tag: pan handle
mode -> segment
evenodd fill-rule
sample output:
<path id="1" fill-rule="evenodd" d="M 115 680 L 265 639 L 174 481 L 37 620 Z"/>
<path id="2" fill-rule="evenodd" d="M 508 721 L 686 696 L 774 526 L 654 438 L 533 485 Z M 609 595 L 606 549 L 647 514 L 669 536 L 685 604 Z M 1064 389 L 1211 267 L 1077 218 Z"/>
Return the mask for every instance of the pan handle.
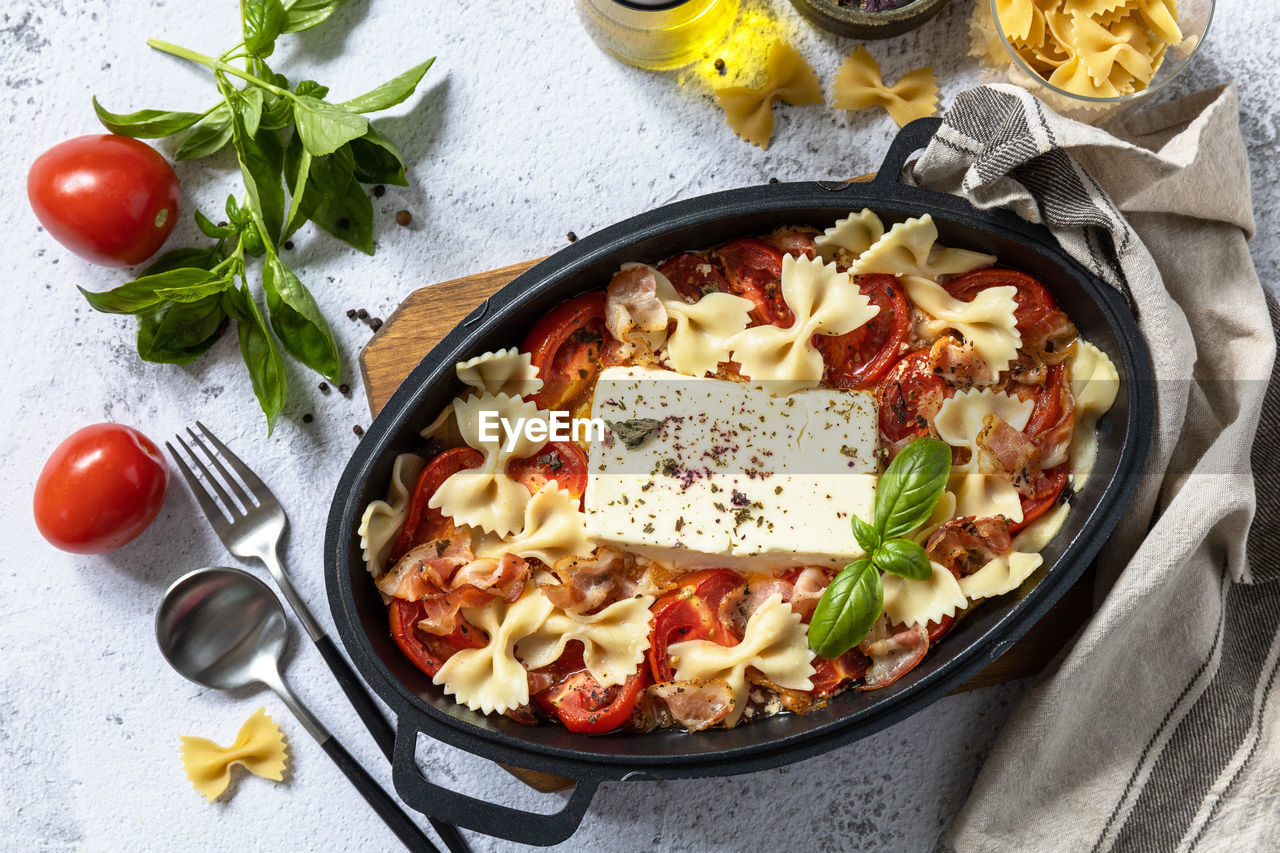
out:
<path id="1" fill-rule="evenodd" d="M 906 162 L 915 151 L 925 148 L 929 143 L 942 123 L 942 119 L 938 117 L 927 117 L 911 121 L 901 129 L 892 142 L 875 177 L 871 183 L 875 185 L 890 185 L 899 183 L 901 174 Z"/>
<path id="2" fill-rule="evenodd" d="M 415 757 L 418 729 L 402 717 L 396 735 L 393 765 L 393 781 L 396 791 L 407 805 L 431 817 L 488 835 L 528 845 L 549 846 L 565 841 L 574 834 L 581 822 L 599 784 L 597 779 L 579 778 L 567 803 L 558 813 L 540 814 L 484 801 L 435 784 L 428 780 L 418 766 Z"/>

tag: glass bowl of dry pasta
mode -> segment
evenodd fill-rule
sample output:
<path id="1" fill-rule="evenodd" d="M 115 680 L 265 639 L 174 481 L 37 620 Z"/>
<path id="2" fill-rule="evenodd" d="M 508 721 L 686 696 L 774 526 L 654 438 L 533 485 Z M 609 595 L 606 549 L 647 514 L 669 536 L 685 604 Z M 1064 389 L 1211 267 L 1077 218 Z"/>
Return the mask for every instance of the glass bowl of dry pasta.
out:
<path id="1" fill-rule="evenodd" d="M 1215 0 L 979 0 L 972 25 L 975 48 L 998 68 L 1007 68 L 1009 79 L 1040 97 L 1060 113 L 1091 123 L 1100 123 L 1142 103 L 1169 82 L 1189 65 L 1204 40 L 1213 16 Z"/>

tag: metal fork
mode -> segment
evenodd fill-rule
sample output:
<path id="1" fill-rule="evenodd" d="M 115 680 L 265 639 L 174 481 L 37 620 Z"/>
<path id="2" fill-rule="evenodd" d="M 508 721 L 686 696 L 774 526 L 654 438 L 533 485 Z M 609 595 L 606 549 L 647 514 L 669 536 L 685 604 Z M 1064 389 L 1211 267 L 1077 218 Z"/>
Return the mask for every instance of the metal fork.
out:
<path id="1" fill-rule="evenodd" d="M 203 477 L 197 477 L 191 466 L 169 441 L 166 445 L 218 537 L 232 554 L 243 559 L 257 558 L 265 565 L 360 717 L 387 758 L 392 759 L 395 738 L 394 731 L 336 645 L 324 632 L 286 574 L 279 558 L 279 543 L 287 526 L 287 517 L 281 505 L 263 481 L 205 426 L 197 420 L 195 425 L 199 433 L 187 426 L 190 441 L 203 452 L 204 460 L 180 434 L 174 438 Z M 431 819 L 430 823 L 453 853 L 468 853 L 468 847 L 454 826 Z M 229 466 L 239 478 L 232 476 Z"/>

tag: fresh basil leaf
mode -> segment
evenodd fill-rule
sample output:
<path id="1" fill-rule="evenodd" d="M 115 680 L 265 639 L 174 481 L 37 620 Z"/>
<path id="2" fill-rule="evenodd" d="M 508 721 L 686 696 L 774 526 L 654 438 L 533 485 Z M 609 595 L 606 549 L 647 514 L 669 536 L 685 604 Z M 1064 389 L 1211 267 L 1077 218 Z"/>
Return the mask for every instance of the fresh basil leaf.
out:
<path id="1" fill-rule="evenodd" d="M 126 114 L 116 114 L 105 110 L 94 96 L 92 100 L 93 106 L 99 120 L 107 130 L 115 134 L 135 138 L 156 138 L 165 137 L 186 129 L 203 119 L 203 114 L 186 112 L 155 110 L 143 110 Z"/>
<path id="2" fill-rule="evenodd" d="M 851 521 L 854 538 L 868 557 L 879 547 L 881 540 L 879 533 L 874 526 L 853 515 Z"/>
<path id="3" fill-rule="evenodd" d="M 222 294 L 224 308 L 236 321 L 241 353 L 249 373 L 255 394 L 268 421 L 269 435 L 273 430 L 277 420 L 284 407 L 287 389 L 285 367 L 281 356 L 257 306 L 245 285 L 238 289 L 230 289 Z"/>
<path id="4" fill-rule="evenodd" d="M 79 288 L 91 306 L 100 312 L 118 314 L 136 314 L 149 310 L 169 298 L 162 291 L 183 292 L 223 280 L 204 269 L 190 268 L 179 268 L 141 277 L 111 290 L 103 292 L 92 292 Z"/>
<path id="5" fill-rule="evenodd" d="M 276 39 L 282 32 L 286 22 L 286 12 L 280 0 L 242 0 L 242 11 L 244 42 L 245 49 L 250 54 L 262 57 L 270 56 L 273 51 Z"/>
<path id="6" fill-rule="evenodd" d="M 273 241 L 277 239 L 283 224 L 285 209 L 285 194 L 281 179 L 283 152 L 273 132 L 264 131 L 250 136 L 240 115 L 235 114 L 232 123 L 236 143 L 237 155 L 250 206 L 266 227 L 266 238 Z"/>
<path id="7" fill-rule="evenodd" d="M 276 131 L 284 129 L 292 123 L 292 102 L 288 97 L 268 95 L 260 123 L 260 129 Z"/>
<path id="8" fill-rule="evenodd" d="M 295 89 L 295 94 L 310 96 L 319 99 L 325 98 L 329 91 L 329 87 L 323 85 L 313 80 L 303 80 L 298 83 Z"/>
<path id="9" fill-rule="evenodd" d="M 817 605 L 811 618 L 808 634 L 808 644 L 818 657 L 830 659 L 838 657 L 857 645 L 866 635 L 880 615 L 883 607 L 883 590 L 878 572 L 867 558 L 848 565 L 827 587 Z"/>
<path id="10" fill-rule="evenodd" d="M 233 98 L 237 112 L 245 127 L 245 132 L 251 137 L 257 134 L 261 121 L 265 97 L 264 90 L 256 87 L 250 87 L 233 93 Z"/>
<path id="11" fill-rule="evenodd" d="M 339 382 L 341 370 L 338 352 L 331 330 L 310 293 L 292 271 L 273 253 L 268 253 L 263 265 L 263 287 L 272 327 L 286 350 L 295 358 L 333 382 Z"/>
<path id="12" fill-rule="evenodd" d="M 927 519 L 944 490 L 951 470 L 951 450 L 947 444 L 937 439 L 926 437 L 913 440 L 892 462 L 878 483 L 875 504 L 875 525 L 884 540 L 892 539 L 907 535 Z"/>
<path id="13" fill-rule="evenodd" d="M 365 136 L 348 143 L 354 159 L 354 176 L 359 182 L 369 184 L 389 184 L 401 186 L 408 186 L 403 159 L 398 149 L 390 139 L 383 135 L 371 124 Z"/>
<path id="14" fill-rule="evenodd" d="M 346 0 L 296 0 L 285 3 L 285 19 L 283 27 L 283 33 L 294 33 L 303 31 L 316 26 L 324 21 L 346 2 Z"/>
<path id="15" fill-rule="evenodd" d="M 423 76 L 435 61 L 433 57 L 362 95 L 342 103 L 342 107 L 357 113 L 375 112 L 387 109 L 400 103 L 412 95 Z"/>
<path id="16" fill-rule="evenodd" d="M 368 129 L 368 118 L 309 95 L 294 95 L 294 120 L 304 148 L 314 156 L 322 156 L 331 154 L 352 140 L 363 136 Z"/>
<path id="17" fill-rule="evenodd" d="M 215 239 L 222 239 L 228 237 L 233 233 L 233 229 L 228 225 L 217 225 L 205 216 L 199 209 L 194 211 L 194 216 L 198 229 L 206 236 Z"/>
<path id="18" fill-rule="evenodd" d="M 284 238 L 292 236 L 308 217 L 302 205 L 304 200 L 312 163 L 311 154 L 301 147 L 300 143 L 292 144 L 297 141 L 296 135 L 286 152 L 285 174 L 290 176 L 291 198 L 282 234 Z M 291 158 L 291 152 L 296 159 Z"/>
<path id="19" fill-rule="evenodd" d="M 212 155 L 223 148 L 233 138 L 229 108 L 225 102 L 220 104 L 194 125 L 191 133 L 186 136 L 175 151 L 175 158 L 179 160 L 198 159 Z"/>
<path id="20" fill-rule="evenodd" d="M 308 217 L 327 232 L 368 255 L 374 255 L 372 238 L 373 230 L 373 210 L 370 198 L 358 182 L 352 179 L 343 191 L 339 191 L 319 186 L 314 179 L 308 183 L 303 208 L 311 208 Z M 314 162 L 311 173 L 315 174 Z"/>
<path id="21" fill-rule="evenodd" d="M 231 224 L 236 230 L 240 230 L 248 226 L 252 221 L 252 212 L 240 207 L 234 194 L 230 194 L 227 198 L 225 205 L 225 212 Z"/>
<path id="22" fill-rule="evenodd" d="M 873 554 L 872 562 L 879 570 L 900 576 L 908 579 L 922 581 L 932 578 L 932 567 L 925 551 L 920 545 L 909 539 L 894 539 L 883 543 Z"/>
<path id="23" fill-rule="evenodd" d="M 142 277 L 151 276 L 161 273 L 186 267 L 192 267 L 204 270 L 211 270 L 223 260 L 222 255 L 215 249 L 211 248 L 205 249 L 185 248 L 169 251 L 162 255 L 142 271 Z"/>
<path id="24" fill-rule="evenodd" d="M 194 302 L 183 303 L 163 302 L 140 314 L 137 347 L 139 355 L 145 361 L 161 363 L 188 364 L 212 347 L 220 335 L 227 317 L 219 295 L 211 295 Z"/>

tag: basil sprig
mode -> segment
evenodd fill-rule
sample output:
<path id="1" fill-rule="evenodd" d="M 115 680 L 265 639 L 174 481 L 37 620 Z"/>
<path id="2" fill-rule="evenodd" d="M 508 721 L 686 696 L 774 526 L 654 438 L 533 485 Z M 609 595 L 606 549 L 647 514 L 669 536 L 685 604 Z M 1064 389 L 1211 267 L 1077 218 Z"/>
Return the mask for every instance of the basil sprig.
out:
<path id="1" fill-rule="evenodd" d="M 373 255 L 373 206 L 363 184 L 407 185 L 403 156 L 393 142 L 373 126 L 365 114 L 391 108 L 410 97 L 434 60 L 430 58 L 366 93 L 340 103 L 327 100 L 329 88 L 309 79 L 293 84 L 266 64 L 280 35 L 308 30 L 329 18 L 347 0 L 241 0 L 242 42 L 216 58 L 151 38 L 148 45 L 211 70 L 219 99 L 203 113 L 148 109 L 130 113 L 110 113 L 94 98 L 93 106 L 101 123 L 113 133 L 138 138 L 157 138 L 185 134 L 175 151 L 177 159 L 207 158 L 230 145 L 234 150 L 245 190 L 240 201 L 234 195 L 227 200 L 222 224 L 196 210 L 196 225 L 215 245 L 166 252 L 135 280 L 107 292 L 81 291 L 95 310 L 138 316 L 138 353 L 144 360 L 185 365 L 212 347 L 234 320 L 251 383 L 271 430 L 284 409 L 287 381 L 281 350 L 335 383 L 341 379 L 341 360 L 331 329 L 308 289 L 280 256 L 280 245 L 308 221 L 364 253 Z M 260 257 L 261 298 L 251 292 L 249 262 Z M 267 319 L 257 305 L 266 305 Z"/>
<path id="2" fill-rule="evenodd" d="M 906 446 L 890 464 L 878 483 L 873 524 L 854 516 L 851 521 L 855 539 L 868 556 L 845 567 L 826 589 L 812 616 L 808 633 L 809 647 L 821 658 L 836 658 L 862 641 L 883 610 L 883 590 L 880 575 L 885 572 L 914 580 L 928 580 L 933 572 L 926 552 L 918 543 L 906 537 L 927 520 L 945 489 L 951 467 L 951 451 L 948 445 L 934 438 L 918 438 Z"/>

